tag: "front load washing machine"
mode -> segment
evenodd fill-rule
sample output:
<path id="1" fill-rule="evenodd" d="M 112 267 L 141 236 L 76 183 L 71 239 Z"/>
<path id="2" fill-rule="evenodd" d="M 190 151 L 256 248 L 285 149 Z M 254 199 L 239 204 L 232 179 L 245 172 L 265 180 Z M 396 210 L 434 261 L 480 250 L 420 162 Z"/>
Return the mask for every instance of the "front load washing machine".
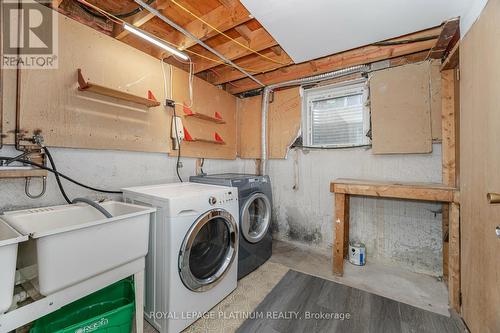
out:
<path id="1" fill-rule="evenodd" d="M 190 177 L 191 182 L 219 185 L 238 188 L 239 201 L 240 207 L 240 239 L 238 259 L 238 279 L 242 278 L 260 266 L 268 260 L 272 254 L 272 235 L 270 226 L 272 213 L 272 193 L 270 180 L 269 176 L 260 176 L 245 174 L 239 174 L 230 173 L 226 174 L 220 174 L 197 176 Z"/>
<path id="2" fill-rule="evenodd" d="M 236 188 L 190 183 L 171 184 L 136 187 L 123 189 L 124 201 L 158 208 L 156 215 L 150 226 L 150 247 L 146 262 L 145 316 L 147 321 L 162 333 L 176 333 L 182 331 L 221 301 L 237 287 L 238 222 L 239 218 L 238 194 Z"/>

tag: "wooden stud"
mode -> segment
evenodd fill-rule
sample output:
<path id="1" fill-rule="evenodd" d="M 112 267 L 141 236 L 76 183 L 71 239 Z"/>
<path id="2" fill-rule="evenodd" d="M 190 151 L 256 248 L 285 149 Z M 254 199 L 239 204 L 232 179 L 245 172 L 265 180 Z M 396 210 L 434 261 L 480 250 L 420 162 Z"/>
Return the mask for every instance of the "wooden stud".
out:
<path id="1" fill-rule="evenodd" d="M 334 219 L 335 239 L 333 249 L 333 273 L 339 276 L 342 276 L 344 271 L 344 259 L 347 253 L 348 242 L 349 218 L 348 210 L 349 204 L 349 195 L 343 194 L 335 193 L 335 203 L 334 201 L 335 209 Z"/>
<path id="2" fill-rule="evenodd" d="M 48 173 L 46 170 L 40 169 L 32 169 L 26 170 L 28 169 L 18 170 L 1 170 L 0 168 L 0 179 L 5 178 L 17 178 L 38 177 L 47 177 Z"/>
<path id="3" fill-rule="evenodd" d="M 448 283 L 450 307 L 459 313 L 461 304 L 460 295 L 460 216 L 459 205 L 455 203 L 450 203 L 449 232 L 449 236 L 450 240 L 449 245 L 449 278 Z"/>
<path id="4" fill-rule="evenodd" d="M 202 173 L 203 158 L 198 158 L 196 159 L 195 174 L 197 175 L 201 175 Z"/>
<path id="5" fill-rule="evenodd" d="M 447 57 L 443 62 L 441 69 L 442 71 L 457 68 L 459 63 L 459 52 L 460 44 L 458 41 L 453 48 L 452 48 Z"/>

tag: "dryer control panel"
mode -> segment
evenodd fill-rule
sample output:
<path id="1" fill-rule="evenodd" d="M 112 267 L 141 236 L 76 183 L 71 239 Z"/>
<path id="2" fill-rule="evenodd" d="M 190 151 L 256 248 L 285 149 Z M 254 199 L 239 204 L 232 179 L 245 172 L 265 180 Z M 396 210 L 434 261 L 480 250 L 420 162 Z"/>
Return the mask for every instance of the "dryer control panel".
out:
<path id="1" fill-rule="evenodd" d="M 215 196 L 211 196 L 209 199 L 209 204 L 213 206 L 217 205 L 218 204 L 222 204 L 233 201 L 237 201 L 238 197 L 237 193 L 234 192 L 236 191 L 227 191 L 220 195 Z"/>

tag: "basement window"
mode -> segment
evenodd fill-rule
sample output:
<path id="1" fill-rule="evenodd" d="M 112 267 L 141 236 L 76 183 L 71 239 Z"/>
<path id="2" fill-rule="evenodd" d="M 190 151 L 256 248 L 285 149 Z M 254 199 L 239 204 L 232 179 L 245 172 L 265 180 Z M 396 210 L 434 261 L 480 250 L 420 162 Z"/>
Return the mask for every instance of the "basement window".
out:
<path id="1" fill-rule="evenodd" d="M 308 147 L 323 148 L 337 148 L 363 146 L 371 143 L 367 135 L 370 129 L 370 118 L 368 105 L 367 101 L 368 97 L 368 89 L 366 80 L 361 80 L 351 81 L 340 84 L 308 89 L 303 90 L 303 105 L 302 109 L 303 119 L 303 136 L 304 146 Z"/>

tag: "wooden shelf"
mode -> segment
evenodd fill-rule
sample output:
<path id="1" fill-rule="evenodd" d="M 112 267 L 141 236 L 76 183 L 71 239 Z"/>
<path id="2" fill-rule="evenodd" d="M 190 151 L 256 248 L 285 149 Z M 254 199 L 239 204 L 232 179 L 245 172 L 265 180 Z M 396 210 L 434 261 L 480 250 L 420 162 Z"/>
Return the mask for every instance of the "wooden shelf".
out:
<path id="1" fill-rule="evenodd" d="M 116 98 L 122 100 L 131 102 L 143 105 L 149 107 L 155 107 L 160 106 L 160 102 L 156 101 L 156 100 L 139 96 L 130 93 L 107 87 L 86 81 L 83 76 L 81 69 L 78 69 L 78 81 L 79 87 L 77 88 L 81 91 L 89 91 L 101 95 Z"/>
<path id="2" fill-rule="evenodd" d="M 188 142 L 202 142 L 216 144 L 224 145 L 226 143 L 222 141 L 221 141 L 205 139 L 201 138 L 193 138 L 190 140 L 185 140 Z"/>
<path id="3" fill-rule="evenodd" d="M 190 135 L 190 134 L 186 128 L 185 126 L 183 129 L 185 138 L 183 139 L 187 142 L 202 142 L 216 144 L 224 145 L 226 144 L 220 135 L 216 132 L 214 132 L 214 139 L 197 138 Z"/>
<path id="4" fill-rule="evenodd" d="M 191 117 L 203 120 L 208 121 L 219 124 L 224 124 L 226 123 L 219 112 L 215 112 L 214 116 L 210 116 L 202 113 L 197 112 L 193 112 L 190 108 L 185 105 L 184 104 L 183 110 L 185 114 L 186 117 Z"/>
<path id="5" fill-rule="evenodd" d="M 2 170 L 0 167 L 0 179 L 5 178 L 16 178 L 37 177 L 47 177 L 48 173 L 46 170 L 40 169 L 10 169 Z"/>
<path id="6" fill-rule="evenodd" d="M 222 119 L 220 119 L 213 117 L 200 113 L 194 113 L 190 114 L 186 114 L 185 116 L 187 117 L 191 117 L 200 119 L 208 121 L 219 124 L 225 124 L 226 122 Z"/>
<path id="7" fill-rule="evenodd" d="M 348 179 L 337 179 L 330 184 L 330 192 L 352 195 L 367 196 L 394 198 L 426 201 L 449 202 L 453 202 L 458 201 L 457 189 L 449 186 L 438 183 L 420 183 L 398 182 L 383 182 L 366 180 Z"/>

